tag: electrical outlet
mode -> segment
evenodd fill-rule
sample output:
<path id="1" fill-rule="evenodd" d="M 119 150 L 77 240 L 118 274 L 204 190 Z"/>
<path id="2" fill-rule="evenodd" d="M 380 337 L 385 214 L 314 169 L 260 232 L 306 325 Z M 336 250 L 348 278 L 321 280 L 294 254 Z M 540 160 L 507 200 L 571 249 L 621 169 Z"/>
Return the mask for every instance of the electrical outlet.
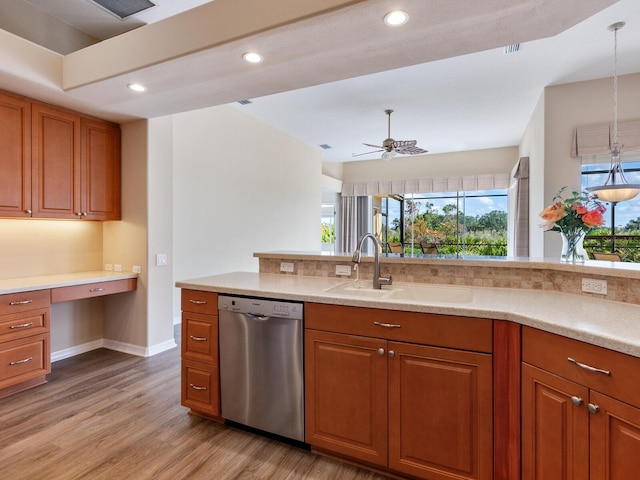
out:
<path id="1" fill-rule="evenodd" d="M 135 265 L 133 265 L 132 268 L 132 272 L 140 274 L 141 272 L 141 266 Z"/>
<path id="2" fill-rule="evenodd" d="M 585 292 L 606 295 L 607 293 L 607 280 L 598 279 L 582 278 L 582 291 Z"/>
<path id="3" fill-rule="evenodd" d="M 122 265 L 120 264 L 115 264 L 114 267 L 114 271 L 118 272 L 122 272 Z"/>
<path id="4" fill-rule="evenodd" d="M 349 265 L 336 265 L 335 270 L 335 275 L 338 276 L 351 276 L 351 266 Z"/>
<path id="5" fill-rule="evenodd" d="M 111 271 L 112 269 L 112 264 L 108 263 L 106 264 L 104 264 L 104 269 L 107 271 Z"/>
<path id="6" fill-rule="evenodd" d="M 168 264 L 168 255 L 166 254 L 157 254 L 156 257 L 156 266 L 167 266 Z"/>
<path id="7" fill-rule="evenodd" d="M 290 262 L 281 262 L 280 265 L 280 271 L 290 273 L 294 271 L 294 263 Z"/>

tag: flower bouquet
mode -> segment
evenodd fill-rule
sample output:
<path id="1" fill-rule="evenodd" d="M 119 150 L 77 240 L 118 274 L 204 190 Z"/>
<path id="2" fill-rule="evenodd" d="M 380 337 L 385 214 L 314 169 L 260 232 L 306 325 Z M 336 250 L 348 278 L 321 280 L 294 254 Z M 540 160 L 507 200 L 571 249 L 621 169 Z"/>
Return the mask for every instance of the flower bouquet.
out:
<path id="1" fill-rule="evenodd" d="M 605 206 L 592 195 L 585 192 L 572 191 L 568 199 L 563 196 L 564 190 L 568 187 L 562 187 L 552 200 L 553 204 L 545 208 L 540 215 L 545 222 L 542 226 L 545 230 L 557 231 L 561 232 L 563 243 L 562 260 L 569 262 L 584 262 L 586 255 L 583 246 L 584 236 L 595 228 L 604 225 L 603 213 L 607 210 Z"/>

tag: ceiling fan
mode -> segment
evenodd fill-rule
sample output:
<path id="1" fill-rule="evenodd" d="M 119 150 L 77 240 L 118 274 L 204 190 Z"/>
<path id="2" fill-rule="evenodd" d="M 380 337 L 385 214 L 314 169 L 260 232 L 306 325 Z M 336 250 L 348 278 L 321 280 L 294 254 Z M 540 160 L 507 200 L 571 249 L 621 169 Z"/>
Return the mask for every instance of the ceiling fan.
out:
<path id="1" fill-rule="evenodd" d="M 394 111 L 388 108 L 385 112 L 388 117 L 388 138 L 383 141 L 381 146 L 365 143 L 363 145 L 380 149 L 374 151 L 358 154 L 352 154 L 353 157 L 372 154 L 372 153 L 383 152 L 381 159 L 385 161 L 390 161 L 396 154 L 413 155 L 427 153 L 428 151 L 416 146 L 416 140 L 403 140 L 397 141 L 390 137 L 390 131 L 391 115 Z"/>

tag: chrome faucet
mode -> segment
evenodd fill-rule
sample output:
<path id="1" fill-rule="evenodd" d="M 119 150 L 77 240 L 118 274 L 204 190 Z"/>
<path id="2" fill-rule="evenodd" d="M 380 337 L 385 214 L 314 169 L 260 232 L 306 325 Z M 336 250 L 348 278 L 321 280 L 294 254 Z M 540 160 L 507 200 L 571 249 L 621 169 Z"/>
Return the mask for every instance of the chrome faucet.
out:
<path id="1" fill-rule="evenodd" d="M 362 246 L 366 238 L 370 238 L 374 243 L 374 265 L 373 288 L 376 289 L 381 289 L 382 285 L 392 285 L 392 278 L 390 275 L 387 277 L 381 277 L 380 273 L 379 250 L 381 250 L 381 245 L 379 241 L 373 233 L 367 233 L 361 237 L 358 241 L 356 249 L 353 255 L 352 260 L 354 263 L 359 264 L 361 260 Z"/>

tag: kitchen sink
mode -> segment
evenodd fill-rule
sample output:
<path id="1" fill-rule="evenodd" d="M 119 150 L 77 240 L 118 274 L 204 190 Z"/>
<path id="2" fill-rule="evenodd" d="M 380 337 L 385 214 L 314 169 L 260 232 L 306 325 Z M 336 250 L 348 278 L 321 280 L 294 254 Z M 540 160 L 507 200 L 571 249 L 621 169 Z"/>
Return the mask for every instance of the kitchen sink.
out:
<path id="1" fill-rule="evenodd" d="M 381 290 L 373 289 L 370 281 L 363 281 L 353 282 L 344 283 L 326 290 L 324 292 L 339 295 L 380 299 L 418 301 L 445 303 L 469 303 L 473 298 L 473 292 L 471 288 L 456 286 L 428 284 L 399 284 L 382 286 Z"/>

